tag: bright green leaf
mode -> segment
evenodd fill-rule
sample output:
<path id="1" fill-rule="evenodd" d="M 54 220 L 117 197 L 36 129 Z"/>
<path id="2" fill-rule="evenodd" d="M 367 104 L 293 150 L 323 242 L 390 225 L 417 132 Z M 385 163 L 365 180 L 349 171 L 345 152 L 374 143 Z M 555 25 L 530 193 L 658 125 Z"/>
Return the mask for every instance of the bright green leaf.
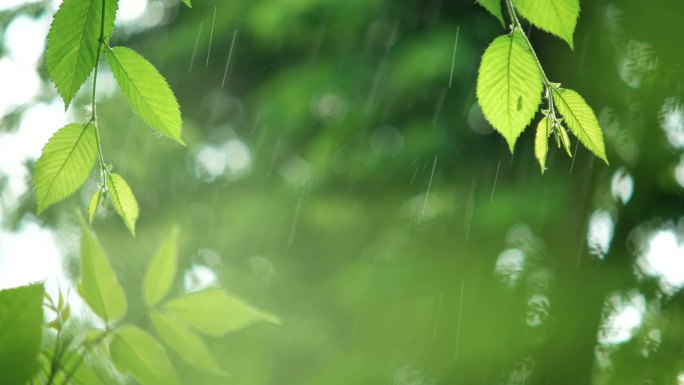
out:
<path id="1" fill-rule="evenodd" d="M 211 288 L 206 290 L 186 295 L 166 302 L 163 307 L 166 313 L 177 317 L 185 321 L 199 332 L 211 336 L 222 336 L 229 332 L 236 331 L 258 321 L 266 321 L 279 324 L 279 320 L 273 315 L 262 311 L 234 298 L 217 288 Z"/>
<path id="2" fill-rule="evenodd" d="M 7 385 L 25 385 L 32 376 L 40 367 L 38 358 L 42 339 L 43 307 L 42 308 L 44 288 L 42 284 L 38 284 L 0 291 L 0 384 Z"/>
<path id="3" fill-rule="evenodd" d="M 559 125 L 558 129 L 563 146 L 568 156 L 572 157 L 570 140 L 566 128 L 561 125 Z"/>
<path id="4" fill-rule="evenodd" d="M 503 26 L 505 25 L 502 13 L 501 0 L 477 0 L 477 2 L 489 12 L 497 18 Z"/>
<path id="5" fill-rule="evenodd" d="M 542 175 L 545 171 L 545 164 L 548 152 L 548 140 L 551 130 L 551 121 L 548 116 L 544 116 L 537 126 L 535 138 L 535 155 L 540 165 Z"/>
<path id="6" fill-rule="evenodd" d="M 67 107 L 94 67 L 97 59 L 97 50 L 102 18 L 102 8 L 103 0 L 64 0 L 55 14 L 47 39 L 46 56 L 47 69 L 50 76 Z M 119 0 L 106 0 L 106 5 L 104 21 L 104 36 L 109 37 L 112 33 Z"/>
<path id="7" fill-rule="evenodd" d="M 134 51 L 125 47 L 113 47 L 107 54 L 107 60 L 118 85 L 135 113 L 152 128 L 182 144 L 181 133 L 182 120 L 178 103 L 171 89 L 163 77 L 150 62 Z"/>
<path id="8" fill-rule="evenodd" d="M 124 179 L 118 174 L 113 173 L 107 175 L 107 184 L 109 196 L 117 213 L 118 213 L 131 233 L 135 236 L 135 227 L 137 219 L 139 215 L 139 206 L 131 189 Z"/>
<path id="9" fill-rule="evenodd" d="M 192 8 L 191 1 L 192 0 L 183 0 L 183 1 L 188 7 Z"/>
<path id="10" fill-rule="evenodd" d="M 558 36 L 564 40 L 573 48 L 573 36 L 580 10 L 579 0 L 513 0 L 515 6 L 524 17 L 537 27 Z"/>
<path id="11" fill-rule="evenodd" d="M 151 311 L 150 317 L 154 326 L 162 340 L 175 351 L 176 351 L 185 362 L 197 369 L 210 373 L 221 375 L 225 374 L 222 370 L 201 338 L 190 329 L 186 322 L 176 317 L 164 314 L 157 311 Z"/>
<path id="12" fill-rule="evenodd" d="M 93 124 L 84 125 L 76 123 L 72 123 L 62 128 L 53 135 L 43 149 L 42 153 L 36 164 L 34 172 L 34 182 L 37 204 L 37 210 L 39 214 L 53 204 L 69 196 L 79 189 L 89 176 L 95 162 L 97 154 L 97 146 L 95 128 Z"/>
<path id="13" fill-rule="evenodd" d="M 516 29 L 510 34 L 496 38 L 486 50 L 482 58 L 477 81 L 477 95 L 479 103 L 486 118 L 495 129 L 502 134 L 507 141 L 511 152 L 517 138 L 524 130 L 534 116 L 541 101 L 542 85 L 542 80 L 540 72 L 534 57 L 526 45 L 522 31 Z"/>
<path id="14" fill-rule="evenodd" d="M 138 327 L 130 325 L 122 325 L 115 333 L 110 346 L 110 352 L 111 358 L 118 370 L 124 373 L 130 373 L 143 385 L 180 385 L 178 377 L 161 344 L 152 336 Z"/>
<path id="15" fill-rule="evenodd" d="M 81 254 L 80 281 L 78 285 L 78 292 L 94 312 L 106 322 L 115 321 L 123 317 L 127 310 L 127 302 L 125 293 L 104 251 L 91 230 L 83 226 L 83 231 L 81 243 Z"/>
<path id="16" fill-rule="evenodd" d="M 578 93 L 569 89 L 553 89 L 553 95 L 554 101 L 558 110 L 562 115 L 566 124 L 583 145 L 597 156 L 608 164 L 606 156 L 602 132 L 597 119 L 592 109 Z"/>
<path id="17" fill-rule="evenodd" d="M 160 246 L 155 255 L 149 264 L 144 279 L 144 297 L 147 307 L 153 307 L 166 296 L 175 278 L 177 269 L 178 257 L 178 240 L 179 232 L 178 228 L 174 228 L 169 236 Z"/>
<path id="18" fill-rule="evenodd" d="M 94 193 L 89 202 L 88 209 L 88 213 L 89 223 L 93 223 L 92 222 L 96 213 L 97 208 L 99 205 L 101 194 L 101 189 L 97 189 Z"/>

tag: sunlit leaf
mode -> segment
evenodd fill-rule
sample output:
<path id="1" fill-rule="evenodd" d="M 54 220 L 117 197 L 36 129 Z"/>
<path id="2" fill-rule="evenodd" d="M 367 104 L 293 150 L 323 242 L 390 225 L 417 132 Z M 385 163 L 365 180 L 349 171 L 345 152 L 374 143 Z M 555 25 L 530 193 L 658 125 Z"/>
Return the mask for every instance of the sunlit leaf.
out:
<path id="1" fill-rule="evenodd" d="M 127 310 L 127 300 L 123 289 L 105 253 L 92 231 L 83 226 L 81 249 L 80 281 L 78 285 L 78 291 L 81 296 L 95 313 L 107 322 L 115 321 L 123 317 Z"/>
<path id="2" fill-rule="evenodd" d="M 89 202 L 88 209 L 88 215 L 89 223 L 92 223 L 93 220 L 97 210 L 97 208 L 99 205 L 101 194 L 101 189 L 97 189 L 94 193 Z"/>
<path id="3" fill-rule="evenodd" d="M 558 130 L 560 135 L 561 141 L 562 144 L 568 156 L 572 157 L 571 148 L 570 138 L 569 137 L 566 128 L 561 125 L 559 125 Z"/>
<path id="4" fill-rule="evenodd" d="M 562 115 L 566 124 L 583 145 L 597 156 L 608 164 L 606 156 L 602 132 L 597 119 L 592 109 L 578 93 L 569 89 L 553 89 L 553 98 L 558 110 Z"/>
<path id="5" fill-rule="evenodd" d="M 211 288 L 206 290 L 186 295 L 166 302 L 163 306 L 163 310 L 170 315 L 176 316 L 189 324 L 199 332 L 211 336 L 222 336 L 229 332 L 236 331 L 258 321 L 266 321 L 278 324 L 278 319 L 274 315 L 264 312 L 230 296 L 222 290 L 215 288 Z"/>
<path id="6" fill-rule="evenodd" d="M 110 352 L 111 358 L 118 370 L 124 373 L 130 373 L 143 385 L 176 385 L 180 384 L 174 368 L 169 360 L 163 347 L 154 337 L 136 326 L 128 325 L 122 325 L 115 333 L 110 346 Z"/>
<path id="7" fill-rule="evenodd" d="M 225 374 L 222 370 L 201 338 L 190 329 L 186 322 L 176 317 L 164 314 L 157 311 L 151 311 L 150 316 L 153 324 L 162 340 L 175 351 L 187 363 L 195 368 L 206 372 L 220 375 Z"/>
<path id="8" fill-rule="evenodd" d="M 536 61 L 526 45 L 522 32 L 516 28 L 511 34 L 496 38 L 486 50 L 482 58 L 477 81 L 477 95 L 479 103 L 486 118 L 493 127 L 507 140 L 511 153 L 517 138 L 524 130 L 534 116 L 538 107 L 541 102 L 542 80 Z"/>
<path id="9" fill-rule="evenodd" d="M 535 138 L 535 155 L 540 165 L 542 175 L 545 171 L 545 164 L 548 152 L 548 140 L 551 130 L 551 121 L 548 116 L 544 116 L 538 124 L 537 126 Z"/>
<path id="10" fill-rule="evenodd" d="M 34 172 L 34 182 L 37 204 L 37 210 L 39 214 L 53 204 L 69 196 L 79 189 L 89 176 L 96 160 L 97 150 L 95 128 L 93 124 L 84 125 L 76 123 L 72 123 L 62 128 L 53 135 L 43 149 L 42 153 L 36 164 Z"/>
<path id="11" fill-rule="evenodd" d="M 174 228 L 169 236 L 160 246 L 155 255 L 149 264 L 144 279 L 144 299 L 148 307 L 153 307 L 166 296 L 171 286 L 176 275 L 178 259 L 178 238 L 179 232 L 178 228 Z"/>
<path id="12" fill-rule="evenodd" d="M 580 10 L 579 0 L 513 0 L 514 5 L 524 17 L 537 27 L 558 36 L 564 40 L 573 48 L 573 36 Z"/>
<path id="13" fill-rule="evenodd" d="M 131 189 L 124 179 L 124 178 L 117 174 L 112 173 L 107 175 L 107 182 L 108 194 L 118 215 L 120 216 L 131 233 L 135 236 L 135 227 L 137 219 L 139 215 L 139 206 Z"/>
<path id="14" fill-rule="evenodd" d="M 107 54 L 107 60 L 118 85 L 135 113 L 152 128 L 182 144 L 181 133 L 182 120 L 178 103 L 172 91 L 164 78 L 151 63 L 134 51 L 125 47 L 113 47 Z"/>
<path id="15" fill-rule="evenodd" d="M 489 12 L 497 18 L 503 26 L 505 25 L 502 13 L 501 0 L 477 0 L 477 2 Z"/>
<path id="16" fill-rule="evenodd" d="M 65 103 L 65 107 L 67 107 L 94 67 L 97 59 L 97 48 L 101 25 L 103 0 L 64 0 L 55 14 L 48 35 L 45 55 L 48 73 Z M 107 37 L 111 36 L 113 28 L 118 4 L 118 0 L 106 0 L 106 5 L 104 21 L 104 35 Z"/>
<path id="17" fill-rule="evenodd" d="M 24 385 L 40 367 L 38 357 L 41 345 L 43 316 L 43 297 L 44 289 L 43 284 L 38 284 L 0 291 L 0 384 L 7 385 Z"/>
<path id="18" fill-rule="evenodd" d="M 192 0 L 183 0 L 183 1 L 188 7 L 192 8 L 191 1 Z"/>

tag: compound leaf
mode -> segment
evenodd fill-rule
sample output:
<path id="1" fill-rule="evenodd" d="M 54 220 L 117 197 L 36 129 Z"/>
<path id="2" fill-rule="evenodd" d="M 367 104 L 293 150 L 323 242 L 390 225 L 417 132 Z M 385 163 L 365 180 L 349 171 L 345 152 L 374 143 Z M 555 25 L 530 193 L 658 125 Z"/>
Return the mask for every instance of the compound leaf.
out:
<path id="1" fill-rule="evenodd" d="M 115 321 L 122 318 L 126 314 L 127 308 L 127 300 L 123 289 L 104 251 L 91 230 L 83 226 L 81 245 L 81 255 L 80 278 L 77 291 L 93 311 L 106 322 Z"/>
<path id="2" fill-rule="evenodd" d="M 42 336 L 43 310 L 43 302 L 44 288 L 42 284 L 38 284 L 0 291 L 0 383 L 4 385 L 25 385 L 31 377 L 40 367 L 39 358 Z"/>
<path id="3" fill-rule="evenodd" d="M 124 373 L 130 373 L 143 385 L 176 385 L 180 384 L 174 368 L 161 344 L 152 336 L 138 327 L 126 324 L 119 328 L 115 333 L 110 346 L 110 352 L 111 358 L 118 370 Z"/>
<path id="4" fill-rule="evenodd" d="M 537 27 L 543 30 L 551 33 L 563 39 L 573 48 L 573 36 L 580 10 L 579 0 L 513 0 L 515 6 L 524 17 Z"/>
<path id="5" fill-rule="evenodd" d="M 34 182 L 37 204 L 37 210 L 39 214 L 53 204 L 64 199 L 75 192 L 87 179 L 91 172 L 97 156 L 97 147 L 95 127 L 92 123 L 85 126 L 77 123 L 72 123 L 62 128 L 53 135 L 43 149 L 42 153 L 36 164 L 34 174 Z"/>
<path id="6" fill-rule="evenodd" d="M 97 62 L 97 50 L 102 18 L 102 10 L 103 0 L 64 0 L 55 14 L 48 35 L 46 49 L 46 60 L 48 73 L 65 103 L 66 108 L 89 75 Z M 109 37 L 112 33 L 118 5 L 118 0 L 106 0 L 105 4 L 104 25 L 104 37 Z"/>
<path id="7" fill-rule="evenodd" d="M 109 196 L 117 213 L 122 219 L 133 236 L 135 236 L 135 227 L 139 214 L 139 207 L 135 197 L 131 189 L 122 176 L 112 173 L 107 175 L 107 183 Z"/>
<path id="8" fill-rule="evenodd" d="M 606 156 L 602 132 L 597 119 L 592 109 L 578 93 L 569 89 L 553 89 L 553 95 L 554 101 L 558 110 L 562 115 L 566 124 L 583 145 L 598 157 L 608 164 Z"/>
<path id="9" fill-rule="evenodd" d="M 149 264 L 144 279 L 144 298 L 145 302 L 148 307 L 153 307 L 166 296 L 171 286 L 176 275 L 178 259 L 178 240 L 179 232 L 178 228 L 174 228 L 168 238 L 162 243 Z"/>
<path id="10" fill-rule="evenodd" d="M 211 288 L 206 290 L 186 295 L 169 301 L 164 304 L 163 309 L 166 313 L 183 320 L 199 332 L 206 335 L 218 337 L 222 336 L 229 332 L 236 331 L 258 321 L 267 321 L 278 324 L 278 319 L 274 315 L 264 312 L 230 296 L 220 289 Z"/>
<path id="11" fill-rule="evenodd" d="M 494 128 L 504 136 L 508 143 L 511 154 L 517 138 L 524 130 L 534 116 L 541 101 L 542 85 L 542 78 L 534 57 L 526 45 L 522 31 L 516 28 L 511 34 L 497 37 L 486 50 L 482 58 L 477 81 L 477 95 L 479 103 L 486 118 Z"/>
<path id="12" fill-rule="evenodd" d="M 181 133 L 182 120 L 178 103 L 171 89 L 164 78 L 151 63 L 134 51 L 125 47 L 113 47 L 107 53 L 107 60 L 118 85 L 135 113 L 152 128 L 182 144 Z"/>

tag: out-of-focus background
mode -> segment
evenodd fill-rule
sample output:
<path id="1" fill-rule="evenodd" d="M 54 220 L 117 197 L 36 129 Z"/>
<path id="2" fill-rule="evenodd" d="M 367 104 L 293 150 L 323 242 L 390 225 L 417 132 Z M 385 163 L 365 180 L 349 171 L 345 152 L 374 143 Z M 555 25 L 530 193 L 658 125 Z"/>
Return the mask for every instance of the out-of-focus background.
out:
<path id="1" fill-rule="evenodd" d="M 98 108 L 105 158 L 129 181 L 142 207 L 137 238 L 132 238 L 111 208 L 97 215 L 93 225 L 131 297 L 136 297 L 146 262 L 175 223 L 181 226 L 181 275 L 174 290 L 185 293 L 215 284 L 280 317 L 283 325 L 259 324 L 227 337 L 207 341 L 230 378 L 212 377 L 193 370 L 171 355 L 184 379 L 193 384 L 289 385 L 366 384 L 418 385 L 463 384 L 684 384 L 684 56 L 681 27 L 684 3 L 668 0 L 583 0 L 573 51 L 559 39 L 531 27 L 530 37 L 550 79 L 580 92 L 594 109 L 604 130 L 610 167 L 573 142 L 573 159 L 552 146 L 543 177 L 534 158 L 532 128 L 519 139 L 514 156 L 483 118 L 474 91 L 479 58 L 490 41 L 506 32 L 496 19 L 471 0 L 195 0 L 191 10 L 176 0 L 121 0 L 113 43 L 130 46 L 143 54 L 163 73 L 178 96 L 184 118 L 185 148 L 155 135 L 129 110 L 105 65 L 98 81 Z M 49 290 L 71 286 L 78 275 L 78 215 L 97 186 L 93 178 L 77 195 L 36 217 L 31 182 L 32 166 L 48 138 L 67 122 L 87 120 L 89 99 L 85 90 L 67 111 L 47 77 L 43 55 L 50 20 L 60 1 L 3 0 L 0 6 L 0 288 L 46 279 Z"/>

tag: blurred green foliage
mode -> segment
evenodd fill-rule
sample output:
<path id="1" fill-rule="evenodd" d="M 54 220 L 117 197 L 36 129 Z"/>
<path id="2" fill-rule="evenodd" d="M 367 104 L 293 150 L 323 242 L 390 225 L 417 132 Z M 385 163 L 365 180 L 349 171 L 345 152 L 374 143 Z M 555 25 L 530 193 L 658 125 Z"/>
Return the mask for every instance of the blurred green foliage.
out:
<path id="1" fill-rule="evenodd" d="M 634 231 L 671 225 L 681 235 L 684 195 L 672 172 L 682 156 L 661 127 L 665 99 L 682 97 L 682 54 L 677 23 L 684 6 L 665 0 L 583 1 L 573 51 L 535 28 L 529 34 L 549 77 L 580 91 L 597 113 L 605 133 L 610 167 L 603 165 L 581 147 L 571 160 L 551 145 L 545 176 L 540 175 L 533 155 L 533 130 L 522 135 L 513 157 L 500 136 L 493 134 L 475 104 L 475 82 L 480 55 L 503 27 L 478 5 L 464 1 L 196 0 L 191 11 L 166 2 L 162 24 L 140 32 L 122 31 L 112 42 L 133 47 L 158 67 L 176 93 L 183 112 L 185 149 L 153 136 L 118 94 L 99 104 L 104 152 L 135 191 L 141 210 L 136 240 L 131 238 L 111 211 L 97 216 L 93 224 L 127 292 L 137 289 L 148 261 L 138 257 L 151 254 L 175 223 L 181 226 L 180 274 L 201 263 L 213 267 L 220 285 L 280 317 L 282 326 L 258 325 L 208 343 L 235 384 L 593 384 L 674 383 L 684 368 L 683 294 L 664 294 L 654 279 L 639 275 L 635 262 L 641 251 Z M 642 325 L 629 340 L 608 346 L 599 342 L 610 294 L 639 290 L 649 307 Z M 601 259 L 591 254 L 586 241 L 590 218 L 598 209 L 609 213 L 615 224 L 609 252 Z M 61 230 L 76 222 L 74 210 L 84 210 L 91 190 L 47 211 L 41 221 Z M 512 248 L 525 254 L 523 270 L 510 286 L 495 270 L 501 253 Z M 611 196 L 611 180 L 622 167 L 634 181 L 632 197 L 625 204 Z M 218 378 L 198 372 L 171 356 L 186 384 L 215 384 Z M 207 171 L 217 162 L 202 162 L 209 148 L 227 158 L 218 176 Z M 29 194 L 7 221 L 15 224 L 35 206 Z M 658 347 L 643 353 L 652 329 L 660 330 Z M 657 67 L 639 65 L 656 56 Z"/>

